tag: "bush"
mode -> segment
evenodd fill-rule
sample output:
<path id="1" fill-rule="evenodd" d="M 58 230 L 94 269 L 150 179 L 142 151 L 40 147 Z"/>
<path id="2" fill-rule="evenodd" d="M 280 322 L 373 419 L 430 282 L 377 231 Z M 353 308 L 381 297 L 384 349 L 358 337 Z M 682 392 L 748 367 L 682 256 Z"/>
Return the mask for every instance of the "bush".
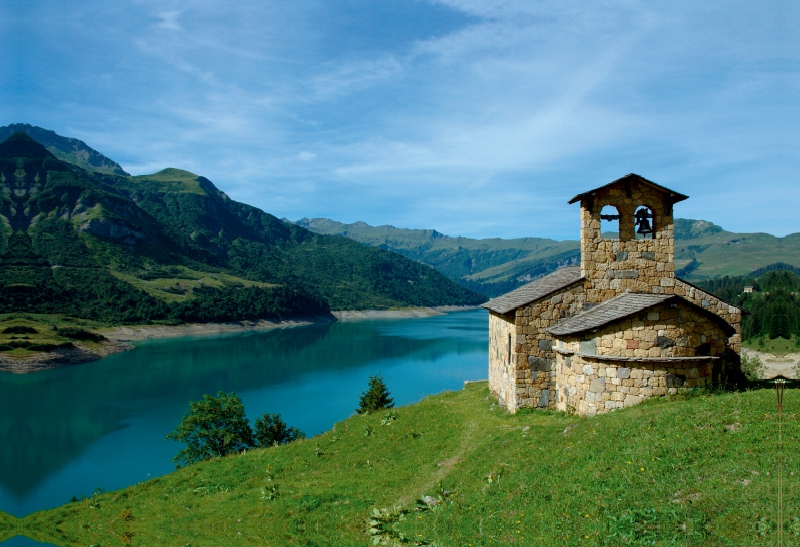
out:
<path id="1" fill-rule="evenodd" d="M 300 430 L 294 427 L 287 427 L 287 425 L 281 418 L 281 414 L 265 414 L 255 420 L 255 430 L 254 435 L 257 446 L 264 448 L 284 444 L 305 438 L 305 434 Z"/>
<path id="2" fill-rule="evenodd" d="M 172 460 L 178 468 L 201 461 L 224 456 L 241 451 L 254 445 L 253 433 L 245 416 L 244 408 L 241 399 L 233 392 L 229 395 L 220 391 L 217 396 L 205 395 L 201 401 L 191 402 L 189 410 L 175 430 L 165 438 L 186 443 L 186 448 L 180 451 Z"/>
<path id="3" fill-rule="evenodd" d="M 31 327 L 25 326 L 12 326 L 5 328 L 2 332 L 2 334 L 38 334 L 37 330 Z"/>
<path id="4" fill-rule="evenodd" d="M 360 414 L 368 414 L 379 410 L 393 408 L 394 406 L 393 398 L 389 397 L 389 392 L 381 376 L 370 376 L 368 384 L 368 390 L 361 395 L 359 402 L 359 408 L 355 410 Z"/>
<path id="5" fill-rule="evenodd" d="M 748 357 L 745 353 L 741 353 L 741 370 L 749 382 L 750 381 L 755 381 L 760 380 L 765 369 L 764 365 L 758 356 Z"/>

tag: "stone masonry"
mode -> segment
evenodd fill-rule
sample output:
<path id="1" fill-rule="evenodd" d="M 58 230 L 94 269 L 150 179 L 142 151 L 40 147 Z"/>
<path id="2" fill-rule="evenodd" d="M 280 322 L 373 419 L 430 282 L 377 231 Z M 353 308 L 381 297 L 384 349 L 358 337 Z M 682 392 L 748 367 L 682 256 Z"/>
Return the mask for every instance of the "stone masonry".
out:
<path id="1" fill-rule="evenodd" d="M 679 303 L 655 306 L 596 331 L 564 336 L 559 338 L 554 349 L 557 354 L 557 409 L 589 415 L 638 403 L 645 397 L 677 393 L 677 389 L 696 387 L 710 382 L 717 367 L 728 348 L 728 333 L 713 316 L 698 310 L 694 305 Z"/>

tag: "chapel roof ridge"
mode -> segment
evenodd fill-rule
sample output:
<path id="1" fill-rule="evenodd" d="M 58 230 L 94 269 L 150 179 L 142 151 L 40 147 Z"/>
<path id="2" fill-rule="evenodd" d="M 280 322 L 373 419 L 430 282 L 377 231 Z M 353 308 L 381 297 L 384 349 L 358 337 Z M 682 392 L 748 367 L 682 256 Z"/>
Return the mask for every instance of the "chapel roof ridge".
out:
<path id="1" fill-rule="evenodd" d="M 599 187 L 578 194 L 569 201 L 568 204 L 572 204 L 581 200 L 588 195 L 593 194 L 597 191 L 621 182 L 628 182 L 634 180 L 638 182 L 646 184 L 664 193 L 670 194 L 671 200 L 673 204 L 688 199 L 689 196 L 667 188 L 634 173 L 630 173 Z"/>

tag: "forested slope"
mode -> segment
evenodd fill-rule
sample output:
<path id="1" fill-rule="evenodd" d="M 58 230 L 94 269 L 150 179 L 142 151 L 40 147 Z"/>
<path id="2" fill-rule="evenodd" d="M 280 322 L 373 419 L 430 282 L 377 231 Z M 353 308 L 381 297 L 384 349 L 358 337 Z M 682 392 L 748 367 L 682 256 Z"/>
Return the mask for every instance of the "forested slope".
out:
<path id="1" fill-rule="evenodd" d="M 0 312 L 58 313 L 115 323 L 229 320 L 326 313 L 330 309 L 359 309 L 480 303 L 484 298 L 446 279 L 432 268 L 380 249 L 370 248 L 353 241 L 317 234 L 284 222 L 256 208 L 233 201 L 208 180 L 184 171 L 168 169 L 151 176 L 135 177 L 86 170 L 60 160 L 24 133 L 16 133 L 0 145 Z"/>
<path id="2" fill-rule="evenodd" d="M 787 264 L 777 263 L 746 276 L 724 276 L 720 278 L 699 282 L 699 286 L 745 309 L 750 313 L 743 318 L 742 333 L 744 340 L 751 340 L 764 336 L 774 339 L 779 337 L 787 339 L 800 336 L 800 299 L 797 295 L 800 291 L 800 269 Z M 753 292 L 749 293 L 744 292 L 745 286 L 753 286 Z"/>

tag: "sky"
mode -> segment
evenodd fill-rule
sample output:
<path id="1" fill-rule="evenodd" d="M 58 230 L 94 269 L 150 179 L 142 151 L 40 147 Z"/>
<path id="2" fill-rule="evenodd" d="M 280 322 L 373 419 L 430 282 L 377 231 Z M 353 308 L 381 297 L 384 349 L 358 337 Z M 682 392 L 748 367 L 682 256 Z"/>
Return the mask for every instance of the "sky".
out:
<path id="1" fill-rule="evenodd" d="M 677 217 L 709 220 L 735 232 L 800 233 L 800 134 L 800 43 L 794 32 L 800 25 L 800 4 L 795 2 L 679 1 L 394 0 L 190 1 L 5 0 L 0 5 L 0 124 L 31 123 L 82 140 L 137 175 L 175 166 L 207 177 L 232 198 L 292 220 L 319 217 L 409 228 L 434 228 L 451 236 L 578 239 L 578 205 L 566 205 L 571 196 L 633 172 L 691 197 L 674 208 Z"/>

